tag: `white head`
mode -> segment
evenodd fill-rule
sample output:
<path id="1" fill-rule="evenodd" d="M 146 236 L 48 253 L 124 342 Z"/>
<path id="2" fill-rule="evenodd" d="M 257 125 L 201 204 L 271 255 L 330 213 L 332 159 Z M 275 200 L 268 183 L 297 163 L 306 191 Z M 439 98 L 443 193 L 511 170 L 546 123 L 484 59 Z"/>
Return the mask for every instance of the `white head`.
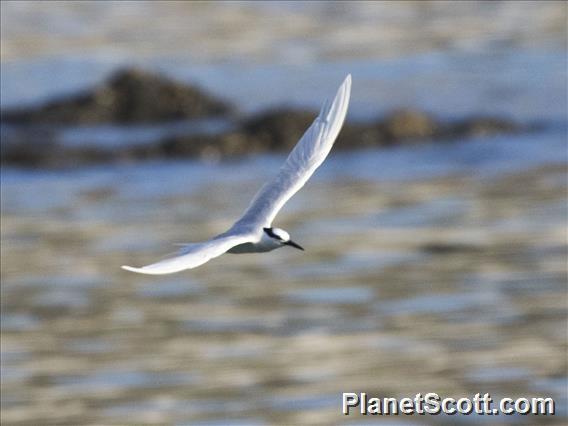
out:
<path id="1" fill-rule="evenodd" d="M 303 251 L 304 249 L 298 244 L 292 241 L 290 237 L 289 233 L 282 229 L 274 227 L 270 228 L 263 228 L 266 235 L 281 245 L 288 245 Z"/>

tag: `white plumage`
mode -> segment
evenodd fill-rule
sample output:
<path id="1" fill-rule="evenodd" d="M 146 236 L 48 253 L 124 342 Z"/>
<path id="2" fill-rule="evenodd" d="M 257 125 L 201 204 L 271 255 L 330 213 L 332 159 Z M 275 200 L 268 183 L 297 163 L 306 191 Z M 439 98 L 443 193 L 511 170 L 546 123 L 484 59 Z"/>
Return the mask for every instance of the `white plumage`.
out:
<path id="1" fill-rule="evenodd" d="M 318 116 L 291 152 L 275 178 L 260 189 L 241 218 L 227 231 L 206 242 L 185 245 L 175 257 L 139 268 L 122 265 L 122 269 L 145 274 L 167 274 L 197 267 L 226 252 L 239 253 L 264 252 L 288 245 L 301 249 L 302 248 L 291 240 L 287 232 L 277 228 L 271 228 L 272 221 L 283 206 L 307 181 L 328 155 L 338 135 L 346 116 L 351 91 L 351 76 L 348 75 L 338 90 L 333 102 L 324 104 Z"/>

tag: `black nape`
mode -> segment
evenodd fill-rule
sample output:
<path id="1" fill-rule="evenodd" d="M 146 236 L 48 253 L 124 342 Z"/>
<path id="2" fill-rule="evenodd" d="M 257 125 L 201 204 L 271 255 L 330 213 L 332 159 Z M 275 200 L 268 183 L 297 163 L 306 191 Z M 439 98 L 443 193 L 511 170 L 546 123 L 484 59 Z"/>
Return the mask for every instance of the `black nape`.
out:
<path id="1" fill-rule="evenodd" d="M 277 239 L 282 241 L 282 238 L 274 233 L 272 229 L 273 228 L 263 228 L 263 229 L 267 235 L 268 235 L 272 238 Z"/>

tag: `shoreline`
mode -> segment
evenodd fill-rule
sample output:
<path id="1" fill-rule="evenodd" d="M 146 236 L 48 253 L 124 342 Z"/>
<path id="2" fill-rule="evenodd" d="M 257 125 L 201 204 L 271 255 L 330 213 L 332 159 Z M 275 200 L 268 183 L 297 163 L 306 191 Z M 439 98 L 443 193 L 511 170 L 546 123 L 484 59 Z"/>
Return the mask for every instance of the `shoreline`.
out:
<path id="1" fill-rule="evenodd" d="M 180 158 L 224 160 L 258 154 L 290 151 L 317 115 L 317 111 L 287 107 L 267 109 L 243 118 L 235 106 L 195 86 L 181 83 L 163 76 L 134 68 L 123 68 L 90 90 L 54 99 L 36 107 L 5 110 L 1 113 L 3 122 L 1 164 L 28 168 L 67 168 L 84 165 Z M 395 110 L 366 122 L 347 122 L 339 136 L 335 149 L 346 150 L 440 143 L 501 134 L 517 134 L 536 130 L 540 126 L 517 122 L 502 116 L 474 115 L 455 120 L 444 120 L 419 109 L 409 108 Z M 79 143 L 69 145 L 64 142 L 65 132 L 74 129 L 91 130 L 95 133 L 102 127 L 126 133 L 138 126 L 144 126 L 151 130 L 162 129 L 162 134 L 158 134 L 143 143 L 126 143 L 125 138 L 115 137 L 115 142 L 108 147 L 94 141 L 95 137 L 84 134 Z M 200 128 L 200 120 L 219 120 L 218 128 L 208 129 Z"/>

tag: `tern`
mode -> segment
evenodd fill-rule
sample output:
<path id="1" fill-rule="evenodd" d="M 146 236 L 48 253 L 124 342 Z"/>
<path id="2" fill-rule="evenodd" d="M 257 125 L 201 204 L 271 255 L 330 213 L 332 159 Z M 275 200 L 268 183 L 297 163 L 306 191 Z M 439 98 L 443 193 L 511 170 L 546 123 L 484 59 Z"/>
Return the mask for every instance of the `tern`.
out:
<path id="1" fill-rule="evenodd" d="M 328 155 L 338 135 L 346 117 L 351 89 L 351 75 L 348 75 L 339 88 L 333 102 L 325 102 L 318 116 L 298 142 L 273 180 L 264 185 L 256 195 L 240 219 L 227 231 L 205 242 L 184 244 L 175 257 L 170 258 L 139 268 L 127 266 L 121 266 L 126 270 L 138 273 L 155 275 L 168 274 L 197 267 L 225 253 L 250 253 L 267 252 L 286 246 L 304 250 L 300 245 L 291 240 L 289 233 L 282 229 L 271 226 L 274 218 L 284 205 L 307 181 Z"/>

